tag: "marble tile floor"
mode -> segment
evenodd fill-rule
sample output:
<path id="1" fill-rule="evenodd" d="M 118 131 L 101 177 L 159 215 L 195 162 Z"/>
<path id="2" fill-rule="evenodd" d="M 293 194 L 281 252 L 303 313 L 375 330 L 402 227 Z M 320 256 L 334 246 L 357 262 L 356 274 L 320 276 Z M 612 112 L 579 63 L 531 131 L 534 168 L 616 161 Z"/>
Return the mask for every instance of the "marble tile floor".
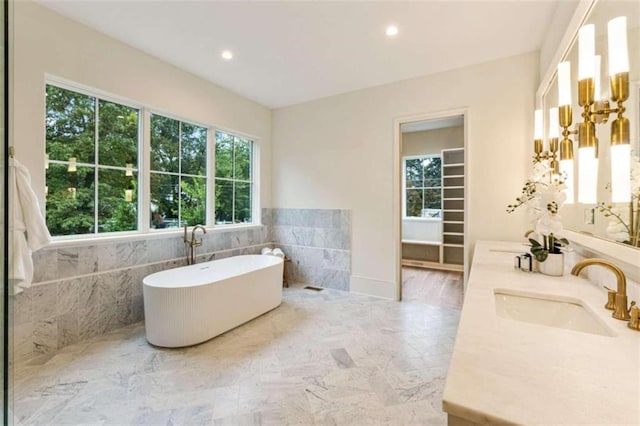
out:
<path id="1" fill-rule="evenodd" d="M 280 307 L 248 323 L 200 345 L 181 349 L 164 349 L 153 347 L 146 342 L 142 322 L 66 348 L 50 359 L 37 359 L 16 366 L 14 373 L 14 408 L 16 424 L 29 425 L 180 425 L 254 425 L 263 424 L 286 425 L 441 425 L 447 422 L 441 407 L 441 400 L 459 317 L 459 310 L 411 302 L 400 303 L 328 289 L 318 293 L 296 285 L 285 289 Z"/>

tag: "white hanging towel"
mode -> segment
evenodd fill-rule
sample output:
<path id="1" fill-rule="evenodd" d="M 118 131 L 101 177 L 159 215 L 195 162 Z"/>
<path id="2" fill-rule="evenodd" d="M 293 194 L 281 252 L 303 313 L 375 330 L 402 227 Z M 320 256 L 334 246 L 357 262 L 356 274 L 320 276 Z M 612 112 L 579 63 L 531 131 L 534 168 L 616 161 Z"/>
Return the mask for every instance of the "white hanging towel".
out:
<path id="1" fill-rule="evenodd" d="M 34 269 L 32 257 L 32 252 L 39 250 L 51 242 L 51 237 L 40 209 L 36 195 L 32 189 L 30 175 L 28 169 L 12 157 L 10 161 L 9 179 L 10 201 L 9 206 L 11 213 L 9 226 L 10 234 L 9 259 L 9 278 L 13 284 L 13 294 L 19 294 L 23 288 L 30 287 L 32 282 Z"/>

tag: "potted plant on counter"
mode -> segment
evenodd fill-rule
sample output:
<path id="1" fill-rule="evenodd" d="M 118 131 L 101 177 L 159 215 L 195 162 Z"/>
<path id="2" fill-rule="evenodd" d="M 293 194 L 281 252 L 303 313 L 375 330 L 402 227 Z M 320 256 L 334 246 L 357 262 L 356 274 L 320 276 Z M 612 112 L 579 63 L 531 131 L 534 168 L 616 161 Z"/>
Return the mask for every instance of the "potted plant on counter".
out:
<path id="1" fill-rule="evenodd" d="M 532 176 L 527 180 L 522 190 L 521 196 L 517 198 L 515 204 L 508 205 L 507 212 L 511 213 L 521 206 L 525 206 L 532 220 L 533 230 L 528 231 L 525 235 L 529 240 L 531 246 L 530 250 L 538 265 L 537 269 L 542 273 L 554 276 L 562 276 L 564 271 L 564 261 L 563 248 L 569 244 L 568 240 L 561 237 L 563 228 L 559 211 L 566 198 L 564 182 L 562 176 L 554 175 L 551 169 L 541 162 L 534 163 Z M 530 238 L 531 233 L 536 233 L 537 238 Z"/>

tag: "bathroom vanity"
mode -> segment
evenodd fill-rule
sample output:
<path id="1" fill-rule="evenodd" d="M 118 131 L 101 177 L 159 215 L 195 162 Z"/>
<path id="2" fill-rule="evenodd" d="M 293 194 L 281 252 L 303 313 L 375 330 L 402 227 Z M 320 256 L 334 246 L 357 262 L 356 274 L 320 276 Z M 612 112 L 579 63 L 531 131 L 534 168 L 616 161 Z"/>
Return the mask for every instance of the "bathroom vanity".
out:
<path id="1" fill-rule="evenodd" d="M 610 310 L 603 309 L 608 293 L 586 279 L 572 276 L 567 270 L 562 278 L 513 270 L 513 256 L 527 251 L 528 247 L 518 243 L 480 241 L 476 243 L 474 258 L 443 398 L 443 410 L 448 413 L 449 425 L 500 424 L 640 424 L 640 332 L 627 328 L 627 322 L 613 319 Z M 612 273 L 610 281 L 602 284 L 615 288 L 615 279 Z"/>

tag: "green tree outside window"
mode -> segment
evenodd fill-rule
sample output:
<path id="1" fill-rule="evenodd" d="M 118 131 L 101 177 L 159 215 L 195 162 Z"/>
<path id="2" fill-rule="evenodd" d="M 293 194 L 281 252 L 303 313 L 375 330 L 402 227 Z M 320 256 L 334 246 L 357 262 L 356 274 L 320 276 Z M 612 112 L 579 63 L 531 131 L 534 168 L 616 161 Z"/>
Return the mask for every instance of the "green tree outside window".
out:
<path id="1" fill-rule="evenodd" d="M 154 113 L 151 117 L 151 168 L 150 172 L 151 192 L 151 227 L 158 229 L 206 223 L 207 171 L 207 128 L 158 115 Z"/>
<path id="2" fill-rule="evenodd" d="M 137 230 L 137 187 L 139 111 L 133 108 L 51 85 L 46 85 L 46 151 L 48 158 L 46 174 L 47 193 L 46 202 L 46 219 L 49 230 L 53 236 L 129 231 Z"/>
<path id="3" fill-rule="evenodd" d="M 424 209 L 442 209 L 441 194 L 442 179 L 441 172 L 441 156 L 424 156 L 426 157 L 409 158 L 405 159 L 405 201 L 406 217 L 422 217 Z"/>
<path id="4" fill-rule="evenodd" d="M 223 132 L 217 131 L 215 136 L 216 142 L 215 208 L 216 224 L 227 224 L 252 223 L 252 208 L 253 178 L 252 174 L 253 160 L 253 141 Z"/>

